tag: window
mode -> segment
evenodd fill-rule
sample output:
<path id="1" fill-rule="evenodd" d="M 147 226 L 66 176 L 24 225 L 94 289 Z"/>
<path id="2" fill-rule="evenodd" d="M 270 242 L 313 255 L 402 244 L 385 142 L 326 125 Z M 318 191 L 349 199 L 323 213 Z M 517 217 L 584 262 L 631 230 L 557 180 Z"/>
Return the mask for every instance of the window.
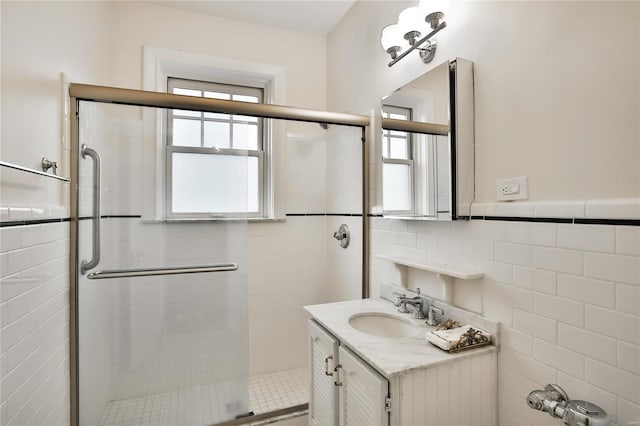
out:
<path id="1" fill-rule="evenodd" d="M 385 212 L 394 214 L 409 213 L 413 211 L 413 155 L 412 138 L 410 133 L 383 129 L 382 140 L 383 183 L 383 208 Z M 382 117 L 401 120 L 411 120 L 411 109 L 402 107 L 383 105 L 382 110 Z"/>
<path id="2" fill-rule="evenodd" d="M 265 189 L 266 185 L 265 164 L 266 150 L 264 120 L 256 117 L 180 110 L 168 110 L 167 126 L 167 217 L 265 217 Z M 168 92 L 174 94 L 244 102 L 263 103 L 264 94 L 262 88 L 181 79 L 169 77 L 167 84 Z"/>

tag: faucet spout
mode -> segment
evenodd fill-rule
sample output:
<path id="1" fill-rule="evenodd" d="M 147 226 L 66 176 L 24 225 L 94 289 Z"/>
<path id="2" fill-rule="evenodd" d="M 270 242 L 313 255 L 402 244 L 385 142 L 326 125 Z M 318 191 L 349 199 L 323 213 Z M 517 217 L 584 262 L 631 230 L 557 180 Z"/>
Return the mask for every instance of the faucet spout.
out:
<path id="1" fill-rule="evenodd" d="M 424 319 L 425 317 L 423 310 L 424 303 L 424 299 L 418 296 L 408 299 L 404 301 L 407 305 L 413 306 L 412 318 L 417 319 Z"/>
<path id="2" fill-rule="evenodd" d="M 417 296 L 413 297 L 406 297 L 406 293 L 393 292 L 392 294 L 398 296 L 394 301 L 394 306 L 399 307 L 398 312 L 402 313 L 406 313 L 411 312 L 414 319 L 424 319 L 424 308 L 425 300 L 420 296 L 421 288 L 416 289 Z M 412 311 L 407 310 L 407 304 L 413 307 Z"/>

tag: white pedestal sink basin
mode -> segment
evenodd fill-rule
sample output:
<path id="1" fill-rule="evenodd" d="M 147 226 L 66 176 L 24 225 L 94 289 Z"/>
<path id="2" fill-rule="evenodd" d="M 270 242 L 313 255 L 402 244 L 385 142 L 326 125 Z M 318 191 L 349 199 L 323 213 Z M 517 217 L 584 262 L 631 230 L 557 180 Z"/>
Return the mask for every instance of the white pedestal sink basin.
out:
<path id="1" fill-rule="evenodd" d="M 399 317 L 383 313 L 373 312 L 371 313 L 363 313 L 354 315 L 349 318 L 349 324 L 358 331 L 375 336 L 389 338 L 404 338 L 417 336 L 422 331 L 410 321 Z"/>

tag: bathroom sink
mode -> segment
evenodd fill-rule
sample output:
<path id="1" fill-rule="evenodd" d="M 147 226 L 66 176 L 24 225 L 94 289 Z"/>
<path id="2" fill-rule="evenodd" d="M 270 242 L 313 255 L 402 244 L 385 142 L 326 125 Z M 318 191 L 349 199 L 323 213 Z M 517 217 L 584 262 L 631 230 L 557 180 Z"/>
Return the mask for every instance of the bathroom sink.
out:
<path id="1" fill-rule="evenodd" d="M 349 318 L 349 324 L 354 328 L 360 332 L 379 337 L 392 338 L 399 338 L 414 337 L 420 333 L 420 329 L 410 321 L 399 317 L 376 312 L 364 313 L 354 315 Z"/>

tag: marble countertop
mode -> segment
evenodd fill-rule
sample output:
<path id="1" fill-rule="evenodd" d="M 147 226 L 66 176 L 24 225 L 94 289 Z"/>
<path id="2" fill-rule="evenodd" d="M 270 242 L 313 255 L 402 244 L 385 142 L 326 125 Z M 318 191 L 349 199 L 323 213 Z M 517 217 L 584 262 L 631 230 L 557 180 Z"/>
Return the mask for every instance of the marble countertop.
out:
<path id="1" fill-rule="evenodd" d="M 428 342 L 424 335 L 435 328 L 425 324 L 425 320 L 418 320 L 412 319 L 410 314 L 399 314 L 391 302 L 383 299 L 365 299 L 308 306 L 303 307 L 313 318 L 339 339 L 342 344 L 347 346 L 384 376 L 389 379 L 398 374 L 414 370 L 427 368 L 465 358 L 477 356 L 497 351 L 497 347 L 492 345 L 452 354 L 442 350 Z M 387 316 L 392 316 L 411 321 L 419 330 L 415 336 L 402 338 L 390 338 L 378 337 L 358 331 L 349 324 L 349 317 L 364 313 L 381 313 Z"/>

